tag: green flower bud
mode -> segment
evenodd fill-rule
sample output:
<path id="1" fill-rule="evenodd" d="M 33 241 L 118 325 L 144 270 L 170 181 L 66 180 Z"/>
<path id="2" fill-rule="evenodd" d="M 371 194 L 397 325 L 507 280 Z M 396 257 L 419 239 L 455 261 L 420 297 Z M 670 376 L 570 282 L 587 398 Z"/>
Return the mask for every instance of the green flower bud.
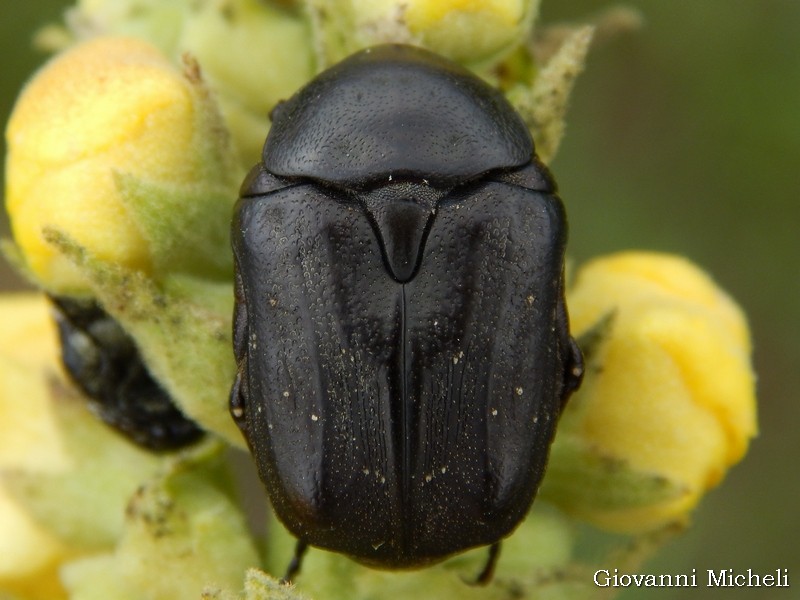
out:
<path id="1" fill-rule="evenodd" d="M 246 527 L 244 516 L 236 505 L 219 444 L 213 443 L 203 445 L 168 462 L 162 472 L 142 485 L 132 497 L 125 512 L 125 526 L 118 544 L 111 552 L 73 561 L 62 568 L 64 583 L 72 598 L 92 599 L 138 600 L 147 599 L 196 600 L 210 587 L 239 585 L 242 575 L 249 566 L 258 563 L 258 553 Z"/>

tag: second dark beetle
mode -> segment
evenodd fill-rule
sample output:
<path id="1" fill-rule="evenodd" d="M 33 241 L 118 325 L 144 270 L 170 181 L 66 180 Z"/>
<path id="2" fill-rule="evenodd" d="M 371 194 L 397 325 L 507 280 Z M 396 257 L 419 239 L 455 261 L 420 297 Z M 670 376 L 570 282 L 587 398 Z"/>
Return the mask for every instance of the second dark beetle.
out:
<path id="1" fill-rule="evenodd" d="M 150 373 L 144 362 L 134 341 L 115 320 L 94 301 L 63 297 L 51 297 L 60 340 L 62 363 L 69 376 L 85 395 L 92 410 L 106 423 L 139 445 L 154 451 L 168 451 L 180 449 L 199 440 L 203 434 L 202 430 L 179 410 L 170 396 Z"/>
<path id="2" fill-rule="evenodd" d="M 527 128 L 502 95 L 459 66 L 418 48 L 387 46 L 362 51 L 323 73 L 275 111 L 261 162 L 244 183 L 231 234 L 236 268 L 235 350 L 239 372 L 231 396 L 231 411 L 247 439 L 278 517 L 301 542 L 346 554 L 363 563 L 383 569 L 426 566 L 471 547 L 496 544 L 516 527 L 528 511 L 542 477 L 559 413 L 582 375 L 581 355 L 569 333 L 564 298 L 563 266 L 566 235 L 565 212 L 547 170 L 537 161 Z"/>

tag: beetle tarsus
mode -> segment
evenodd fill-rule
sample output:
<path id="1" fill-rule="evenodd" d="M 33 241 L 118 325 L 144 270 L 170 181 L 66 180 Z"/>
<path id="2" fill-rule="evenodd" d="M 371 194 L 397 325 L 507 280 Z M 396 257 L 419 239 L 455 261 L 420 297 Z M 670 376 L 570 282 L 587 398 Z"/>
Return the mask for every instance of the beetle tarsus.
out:
<path id="1" fill-rule="evenodd" d="M 496 566 L 500 555 L 501 547 L 501 542 L 498 541 L 491 545 L 489 549 L 487 561 L 482 570 L 473 583 L 473 585 L 480 586 L 484 586 L 491 582 L 493 578 Z"/>
<path id="2" fill-rule="evenodd" d="M 287 568 L 285 575 L 280 579 L 281 583 L 288 584 L 292 583 L 293 579 L 299 574 L 302 565 L 302 561 L 308 547 L 308 543 L 303 540 L 298 540 L 295 549 L 294 555 Z"/>

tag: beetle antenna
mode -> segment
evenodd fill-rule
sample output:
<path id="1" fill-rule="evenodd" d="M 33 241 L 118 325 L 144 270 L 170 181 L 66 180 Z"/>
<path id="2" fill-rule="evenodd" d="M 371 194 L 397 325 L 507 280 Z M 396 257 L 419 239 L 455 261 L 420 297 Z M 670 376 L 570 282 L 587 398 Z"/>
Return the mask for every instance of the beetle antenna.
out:
<path id="1" fill-rule="evenodd" d="M 291 584 L 294 578 L 299 574 L 302 564 L 303 557 L 306 552 L 308 547 L 308 542 L 299 539 L 295 547 L 294 555 L 288 566 L 284 576 L 281 578 L 280 582 L 284 584 Z"/>

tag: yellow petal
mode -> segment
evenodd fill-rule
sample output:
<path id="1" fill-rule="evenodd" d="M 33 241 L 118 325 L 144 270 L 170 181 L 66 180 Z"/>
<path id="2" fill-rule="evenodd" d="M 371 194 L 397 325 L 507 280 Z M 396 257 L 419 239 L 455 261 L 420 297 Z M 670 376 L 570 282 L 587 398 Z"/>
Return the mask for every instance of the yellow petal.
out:
<path id="1" fill-rule="evenodd" d="M 0 590 L 6 580 L 22 580 L 48 567 L 66 554 L 64 546 L 55 537 L 40 526 L 0 487 L 0 530 L 3 534 L 0 538 Z"/>
<path id="2" fill-rule="evenodd" d="M 388 0 L 352 0 L 351 4 L 357 31 L 367 45 L 392 41 L 414 42 L 425 46 L 438 53 L 460 62 L 473 63 L 490 60 L 508 51 L 527 37 L 538 9 L 538 0 L 492 0 L 488 1 L 468 0 L 412 0 L 408 1 Z"/>
<path id="3" fill-rule="evenodd" d="M 50 400 L 48 381 L 60 376 L 58 366 L 60 358 L 56 343 L 56 333 L 47 302 L 42 294 L 25 293 L 0 296 L 0 338 L 2 345 L 0 352 L 0 469 L 7 468 L 34 469 L 51 472 L 63 469 L 67 466 L 62 440 Z"/>

